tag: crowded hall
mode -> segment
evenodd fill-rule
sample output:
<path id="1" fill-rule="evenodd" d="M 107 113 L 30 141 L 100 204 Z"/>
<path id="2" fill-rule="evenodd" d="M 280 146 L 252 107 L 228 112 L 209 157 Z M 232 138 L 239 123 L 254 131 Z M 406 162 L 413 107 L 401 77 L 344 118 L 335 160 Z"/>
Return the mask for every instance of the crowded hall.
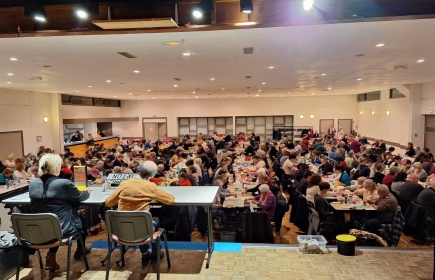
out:
<path id="1" fill-rule="evenodd" d="M 434 275 L 435 196 L 435 51 L 435 3 L 430 0 L 389 1 L 297 0 L 178 0 L 157 1 L 111 0 L 33 1 L 1 0 L 0 5 L 0 111 L 3 117 L 0 127 L 0 279 L 10 279 L 435 279 Z"/>

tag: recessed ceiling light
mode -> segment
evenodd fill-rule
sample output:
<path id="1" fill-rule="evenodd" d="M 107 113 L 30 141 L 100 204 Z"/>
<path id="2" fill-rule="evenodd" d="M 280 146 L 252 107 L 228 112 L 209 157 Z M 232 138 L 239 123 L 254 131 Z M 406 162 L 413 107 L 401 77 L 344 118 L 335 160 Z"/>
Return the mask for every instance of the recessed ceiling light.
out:
<path id="1" fill-rule="evenodd" d="M 149 89 L 146 91 L 150 92 L 152 90 Z"/>
<path id="2" fill-rule="evenodd" d="M 257 97 L 260 95 L 258 94 L 254 95 Z"/>
<path id="3" fill-rule="evenodd" d="M 132 92 L 128 93 L 130 95 L 133 93 L 130 93 Z"/>
<path id="4" fill-rule="evenodd" d="M 110 83 L 112 81 L 110 80 L 106 80 L 106 82 Z"/>
<path id="5" fill-rule="evenodd" d="M 174 85 L 174 87 L 178 87 L 178 85 Z"/>
<path id="6" fill-rule="evenodd" d="M 351 91 L 354 91 L 352 88 Z"/>
<path id="7" fill-rule="evenodd" d="M 186 99 L 188 98 L 183 98 Z"/>
<path id="8" fill-rule="evenodd" d="M 287 92 L 288 95 L 290 92 Z"/>
<path id="9" fill-rule="evenodd" d="M 11 84 L 13 82 L 7 82 L 7 84 Z"/>
<path id="10" fill-rule="evenodd" d="M 138 70 L 134 70 L 134 73 L 140 73 L 140 71 Z"/>
<path id="11" fill-rule="evenodd" d="M 356 80 L 360 81 L 363 79 L 359 78 Z"/>
<path id="12" fill-rule="evenodd" d="M 92 86 L 88 86 L 88 88 L 92 88 Z"/>
<path id="13" fill-rule="evenodd" d="M 260 92 L 261 92 L 261 90 L 257 90 Z"/>
<path id="14" fill-rule="evenodd" d="M 314 95 L 316 93 L 313 92 L 310 94 Z"/>
<path id="15" fill-rule="evenodd" d="M 381 43 L 379 44 L 377 44 L 376 47 L 382 47 L 386 45 L 382 43 Z"/>
<path id="16" fill-rule="evenodd" d="M 118 97 L 116 95 L 113 97 Z"/>
<path id="17" fill-rule="evenodd" d="M 328 90 L 331 90 L 333 88 L 329 87 L 328 86 Z"/>
<path id="18" fill-rule="evenodd" d="M 157 97 L 154 96 L 151 98 L 155 99 Z"/>
<path id="19" fill-rule="evenodd" d="M 76 90 L 75 92 L 77 93 L 80 92 Z"/>
<path id="20" fill-rule="evenodd" d="M 265 85 L 267 83 L 263 82 L 262 81 L 262 85 Z"/>
<path id="21" fill-rule="evenodd" d="M 18 59 L 13 57 L 9 59 L 12 61 L 17 61 Z"/>
<path id="22" fill-rule="evenodd" d="M 173 97 L 173 95 L 169 95 L 172 97 Z"/>
<path id="23" fill-rule="evenodd" d="M 195 96 L 195 98 L 198 98 L 198 96 Z"/>
<path id="24" fill-rule="evenodd" d="M 190 56 L 192 54 L 187 52 L 182 54 L 184 55 L 182 56 Z"/>
<path id="25" fill-rule="evenodd" d="M 11 73 L 8 73 L 8 76 L 13 76 L 15 74 Z"/>
<path id="26" fill-rule="evenodd" d="M 274 66 L 268 66 L 268 69 L 274 69 Z"/>
<path id="27" fill-rule="evenodd" d="M 425 62 L 423 61 L 425 60 L 421 59 L 416 61 L 419 63 Z"/>
<path id="28" fill-rule="evenodd" d="M 314 115 L 310 115 L 310 118 L 313 119 L 314 117 Z"/>
<path id="29" fill-rule="evenodd" d="M 210 78 L 211 81 L 214 81 L 216 79 L 214 78 Z"/>
<path id="30" fill-rule="evenodd" d="M 197 92 L 193 91 L 192 94 L 195 94 Z"/>
<path id="31" fill-rule="evenodd" d="M 327 74 L 324 73 L 320 75 L 324 76 Z"/>
<path id="32" fill-rule="evenodd" d="M 282 97 L 282 95 L 279 96 Z"/>
<path id="33" fill-rule="evenodd" d="M 137 100 L 142 100 L 140 98 Z"/>

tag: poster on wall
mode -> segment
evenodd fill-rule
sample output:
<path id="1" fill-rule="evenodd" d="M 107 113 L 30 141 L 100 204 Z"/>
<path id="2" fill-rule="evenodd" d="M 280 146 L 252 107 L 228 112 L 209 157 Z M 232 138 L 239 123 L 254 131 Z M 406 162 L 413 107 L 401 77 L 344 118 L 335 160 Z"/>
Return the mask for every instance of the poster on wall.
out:
<path id="1" fill-rule="evenodd" d="M 85 190 L 87 187 L 87 167 L 85 166 L 75 166 L 73 167 L 74 177 L 74 183 L 77 189 L 81 191 Z"/>

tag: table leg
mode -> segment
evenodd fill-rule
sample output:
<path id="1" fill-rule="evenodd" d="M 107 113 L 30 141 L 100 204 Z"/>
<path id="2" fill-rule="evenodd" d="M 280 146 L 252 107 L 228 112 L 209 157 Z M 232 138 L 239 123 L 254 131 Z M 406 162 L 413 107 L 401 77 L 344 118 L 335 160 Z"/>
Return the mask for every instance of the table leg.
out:
<path id="1" fill-rule="evenodd" d="M 208 209 L 208 256 L 206 264 L 206 268 L 208 269 L 213 251 L 213 228 L 213 224 L 212 211 L 213 211 L 211 206 L 209 206 Z"/>

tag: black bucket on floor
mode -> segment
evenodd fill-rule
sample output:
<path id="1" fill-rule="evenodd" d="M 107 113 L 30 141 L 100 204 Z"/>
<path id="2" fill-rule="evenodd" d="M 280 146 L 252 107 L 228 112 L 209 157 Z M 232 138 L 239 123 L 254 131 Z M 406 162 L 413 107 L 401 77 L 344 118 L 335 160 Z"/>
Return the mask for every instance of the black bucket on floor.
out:
<path id="1" fill-rule="evenodd" d="M 336 237 L 337 243 L 337 252 L 342 255 L 347 256 L 355 256 L 355 251 L 356 239 L 354 236 L 343 234 L 344 235 L 339 235 Z"/>
<path id="2" fill-rule="evenodd" d="M 220 242 L 235 242 L 236 240 L 236 232 L 234 232 L 224 231 L 220 233 Z"/>

